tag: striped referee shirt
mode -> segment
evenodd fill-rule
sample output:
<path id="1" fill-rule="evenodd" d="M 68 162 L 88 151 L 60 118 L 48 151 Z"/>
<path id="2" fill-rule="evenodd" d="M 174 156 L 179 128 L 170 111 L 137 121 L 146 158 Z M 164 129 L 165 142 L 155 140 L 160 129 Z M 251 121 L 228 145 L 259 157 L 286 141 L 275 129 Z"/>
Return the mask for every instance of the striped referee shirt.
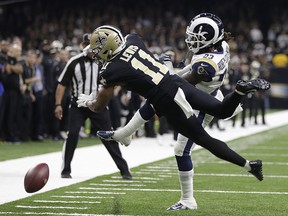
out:
<path id="1" fill-rule="evenodd" d="M 77 100 L 77 99 L 80 94 L 84 94 L 88 95 L 92 93 L 93 92 L 97 92 L 98 86 L 98 65 L 89 58 L 83 55 L 83 53 L 80 53 L 69 60 L 66 65 L 59 77 L 58 82 L 62 85 L 67 87 L 71 85 L 72 100 Z"/>

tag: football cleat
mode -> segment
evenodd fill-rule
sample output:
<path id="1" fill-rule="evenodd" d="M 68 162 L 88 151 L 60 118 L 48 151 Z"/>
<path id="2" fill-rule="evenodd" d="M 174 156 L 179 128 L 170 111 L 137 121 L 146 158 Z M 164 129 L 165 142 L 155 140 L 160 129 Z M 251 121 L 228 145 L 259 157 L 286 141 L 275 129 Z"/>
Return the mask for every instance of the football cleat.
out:
<path id="1" fill-rule="evenodd" d="M 121 138 L 117 138 L 114 133 L 113 139 L 119 142 L 121 143 L 119 144 L 126 146 L 126 147 L 130 145 L 131 143 L 132 136 L 125 137 Z"/>
<path id="2" fill-rule="evenodd" d="M 256 177 L 259 181 L 262 181 L 263 180 L 262 165 L 262 161 L 260 160 L 253 160 L 255 161 L 250 161 L 249 164 L 251 168 L 251 171 L 247 171 Z"/>
<path id="3" fill-rule="evenodd" d="M 113 136 L 115 135 L 115 131 L 97 131 L 97 136 L 102 139 L 109 141 L 113 140 L 116 141 L 125 146 L 129 146 L 131 142 L 131 136 L 120 138 L 122 137 Z"/>
<path id="4" fill-rule="evenodd" d="M 197 209 L 197 205 L 190 208 L 189 207 L 185 205 L 180 202 L 177 202 L 177 203 L 173 205 L 166 209 L 169 211 L 180 210 L 190 210 Z"/>
<path id="5" fill-rule="evenodd" d="M 131 174 L 129 172 L 128 174 L 124 174 L 122 175 L 122 179 L 127 180 L 132 180 L 133 178 Z"/>
<path id="6" fill-rule="evenodd" d="M 114 131 L 97 131 L 97 136 L 101 139 L 103 139 L 109 141 L 113 140 L 112 136 L 114 135 Z"/>
<path id="7" fill-rule="evenodd" d="M 249 93 L 254 92 L 258 90 L 266 90 L 270 89 L 271 86 L 269 82 L 263 79 L 257 79 L 253 80 L 243 81 L 245 80 L 239 80 L 236 85 L 236 92 L 241 95 L 245 95 Z"/>
<path id="8" fill-rule="evenodd" d="M 68 173 L 64 174 L 61 174 L 61 178 L 68 178 L 69 179 L 73 177 Z"/>

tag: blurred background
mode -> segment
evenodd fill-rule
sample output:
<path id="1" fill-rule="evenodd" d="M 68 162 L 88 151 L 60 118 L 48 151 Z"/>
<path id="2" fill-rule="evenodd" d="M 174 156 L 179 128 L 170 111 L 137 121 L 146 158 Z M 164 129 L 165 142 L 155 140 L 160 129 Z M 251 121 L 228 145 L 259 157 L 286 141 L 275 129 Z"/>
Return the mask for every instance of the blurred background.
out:
<path id="1" fill-rule="evenodd" d="M 91 32 L 100 25 L 107 24 L 114 25 L 120 28 L 124 35 L 135 31 L 142 36 L 149 49 L 157 55 L 168 52 L 172 57 L 175 69 L 187 54 L 187 48 L 184 40 L 186 28 L 192 18 L 203 11 L 213 13 L 221 18 L 227 32 L 231 32 L 234 39 L 230 42 L 231 56 L 229 76 L 227 76 L 223 91 L 230 92 L 238 79 L 248 79 L 261 77 L 270 81 L 272 85 L 271 90 L 262 94 L 248 95 L 243 102 L 245 109 L 249 110 L 248 117 L 255 118 L 254 122 L 258 123 L 256 118 L 258 114 L 262 113 L 261 123 L 265 124 L 265 110 L 272 109 L 288 109 L 288 103 L 288 9 L 286 0 L 263 1 L 259 0 L 242 1 L 238 0 L 208 0 L 204 1 L 184 0 L 168 0 L 164 1 L 148 0 L 143 1 L 119 0 L 88 0 L 78 1 L 74 0 L 66 1 L 51 0 L 47 1 L 41 0 L 2 0 L 0 4 L 0 25 L 1 55 L 0 59 L 1 71 L 4 64 L 14 65 L 16 62 L 23 61 L 33 69 L 40 71 L 31 77 L 35 77 L 30 86 L 36 98 L 32 103 L 35 125 L 41 124 L 41 135 L 56 126 L 46 126 L 54 116 L 53 107 L 53 98 L 58 77 L 63 67 L 71 56 L 80 52 L 83 33 Z M 2 125 L 6 123 L 4 116 L 11 115 L 11 110 L 5 109 L 5 104 L 15 102 L 14 100 L 9 102 L 2 97 L 5 91 L 5 81 L 0 77 L 0 104 Z M 133 97 L 128 92 L 120 94 L 125 96 L 126 100 L 122 100 L 122 115 L 127 117 L 126 122 L 133 113 L 137 107 L 126 102 Z M 58 128 L 56 132 L 50 131 L 51 136 L 55 138 L 62 138 L 57 131 L 63 131 L 68 124 L 58 122 Z M 17 87 L 21 87 L 21 78 Z"/>

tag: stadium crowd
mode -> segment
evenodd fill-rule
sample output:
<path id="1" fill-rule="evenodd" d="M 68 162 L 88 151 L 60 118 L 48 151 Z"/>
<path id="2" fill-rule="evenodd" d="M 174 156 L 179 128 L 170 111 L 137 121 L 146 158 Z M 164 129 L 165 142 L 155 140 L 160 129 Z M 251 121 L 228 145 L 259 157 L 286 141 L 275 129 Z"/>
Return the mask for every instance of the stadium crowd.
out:
<path id="1" fill-rule="evenodd" d="M 64 116 L 60 121 L 54 117 L 55 93 L 58 78 L 69 58 L 82 51 L 80 45 L 84 33 L 90 32 L 96 27 L 103 24 L 117 25 L 125 34 L 136 32 L 141 35 L 152 52 L 159 56 L 164 53 L 171 55 L 175 69 L 180 66 L 183 59 L 190 59 L 185 42 L 185 32 L 191 18 L 200 12 L 212 12 L 220 16 L 225 24 L 225 29 L 231 32 L 234 38 L 229 44 L 231 51 L 231 64 L 223 91 L 227 93 L 232 90 L 237 80 L 242 79 L 246 80 L 261 77 L 268 80 L 272 67 L 286 67 L 288 63 L 287 57 L 288 51 L 288 19 L 283 0 L 275 4 L 271 2 L 253 1 L 248 4 L 244 1 L 236 0 L 231 0 L 219 5 L 217 1 L 206 1 L 206 3 L 199 3 L 187 0 L 178 2 L 167 0 L 164 5 L 163 1 L 130 1 L 126 0 L 112 1 L 106 0 L 81 2 L 77 1 L 65 2 L 67 1 L 38 1 L 32 0 L 0 7 L 1 28 L 0 35 L 0 136 L 2 140 L 13 143 L 21 141 L 36 140 L 43 140 L 46 136 L 55 140 L 65 139 L 65 132 L 68 128 L 67 118 L 70 98 L 68 89 L 63 105 L 64 111 Z M 124 125 L 139 107 L 143 99 L 122 89 L 115 89 L 116 99 L 111 105 L 111 114 L 114 128 Z M 255 124 L 259 124 L 257 117 L 259 108 L 262 113 L 261 123 L 265 124 L 265 111 L 269 106 L 269 96 L 265 94 L 248 95 L 243 101 L 243 108 L 241 126 L 248 126 L 244 119 L 248 113 Z M 150 121 L 145 127 L 147 136 L 156 136 Z M 234 10 L 235 6 L 238 10 Z M 124 121 L 120 121 L 124 117 Z"/>

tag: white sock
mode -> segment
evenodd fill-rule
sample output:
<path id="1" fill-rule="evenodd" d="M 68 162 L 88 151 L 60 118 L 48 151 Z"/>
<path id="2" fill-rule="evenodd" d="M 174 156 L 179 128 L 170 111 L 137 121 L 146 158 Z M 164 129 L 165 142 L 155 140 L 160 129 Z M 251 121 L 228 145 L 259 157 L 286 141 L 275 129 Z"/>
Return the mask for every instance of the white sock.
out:
<path id="1" fill-rule="evenodd" d="M 246 160 L 246 162 L 244 166 L 244 169 L 248 171 L 251 171 L 251 167 L 248 160 Z"/>
<path id="2" fill-rule="evenodd" d="M 193 181 L 194 171 L 193 169 L 189 171 L 178 171 L 179 173 L 179 178 L 181 189 L 181 203 L 192 209 L 197 209 L 197 204 L 194 198 L 193 191 Z"/>
<path id="3" fill-rule="evenodd" d="M 136 130 L 146 122 L 141 116 L 139 110 L 138 110 L 127 124 L 122 128 L 117 129 L 114 133 L 113 138 L 117 140 L 124 138 L 122 137 L 127 137 L 132 135 Z"/>

